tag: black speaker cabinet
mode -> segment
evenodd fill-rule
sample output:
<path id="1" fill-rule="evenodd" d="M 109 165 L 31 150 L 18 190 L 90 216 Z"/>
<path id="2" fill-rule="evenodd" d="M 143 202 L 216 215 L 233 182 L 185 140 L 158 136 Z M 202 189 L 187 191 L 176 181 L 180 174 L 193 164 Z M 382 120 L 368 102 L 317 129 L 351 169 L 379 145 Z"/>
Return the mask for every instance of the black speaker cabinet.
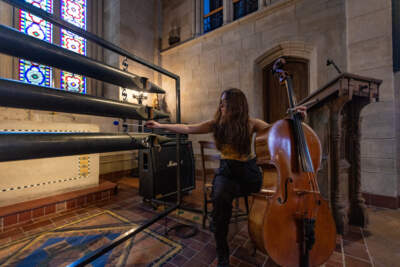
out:
<path id="1" fill-rule="evenodd" d="M 176 179 L 177 164 L 176 159 L 176 143 L 170 143 L 162 145 L 161 150 L 157 148 L 145 149 L 139 150 L 139 176 L 140 182 L 139 191 L 139 195 L 146 199 L 158 199 L 176 194 L 177 190 Z M 182 192 L 186 192 L 195 189 L 195 168 L 193 152 L 191 141 L 185 140 L 181 142 L 180 151 L 181 171 L 180 180 Z"/>

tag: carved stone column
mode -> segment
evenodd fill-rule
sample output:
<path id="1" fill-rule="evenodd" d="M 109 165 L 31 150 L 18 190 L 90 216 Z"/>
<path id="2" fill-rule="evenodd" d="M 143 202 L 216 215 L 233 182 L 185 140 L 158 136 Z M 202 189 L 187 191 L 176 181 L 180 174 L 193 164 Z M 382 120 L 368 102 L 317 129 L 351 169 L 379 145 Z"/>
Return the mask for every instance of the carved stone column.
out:
<path id="1" fill-rule="evenodd" d="M 14 68 L 14 61 L 13 57 L 4 54 L 0 54 L 0 77 L 11 79 L 19 79 L 14 74 L 14 69 L 17 69 L 16 67 Z M 2 1 L 0 1 L 0 23 L 4 25 L 11 26 L 13 26 L 13 8 L 9 5 L 5 3 Z"/>
<path id="2" fill-rule="evenodd" d="M 349 181 L 350 199 L 350 204 L 349 223 L 353 225 L 364 227 L 368 224 L 368 216 L 365 203 L 365 199 L 362 197 L 361 188 L 361 161 L 360 157 L 361 153 L 360 148 L 360 123 L 361 125 L 360 117 L 360 113 L 362 108 L 369 103 L 368 99 L 359 98 L 357 101 L 353 100 L 351 107 L 351 120 L 352 124 L 351 139 L 352 146 L 350 146 L 351 150 L 348 158 L 352 160 L 351 165 L 352 163 L 351 178 Z"/>
<path id="3" fill-rule="evenodd" d="M 231 22 L 233 19 L 233 5 L 232 0 L 223 0 L 223 23 L 224 25 Z"/>
<path id="4" fill-rule="evenodd" d="M 194 6 L 195 10 L 194 11 L 195 15 L 194 22 L 195 29 L 194 33 L 194 37 L 200 36 L 203 32 L 202 33 L 203 23 L 203 7 L 204 5 L 203 0 L 194 0 Z"/>
<path id="5" fill-rule="evenodd" d="M 258 0 L 258 10 L 261 10 L 265 5 L 265 0 Z"/>
<path id="6" fill-rule="evenodd" d="M 335 219 L 337 231 L 340 235 L 346 232 L 348 228 L 348 211 L 349 207 L 348 202 L 348 184 L 350 164 L 348 162 L 345 157 L 345 152 L 343 138 L 343 117 L 342 110 L 344 105 L 347 101 L 346 97 L 337 98 L 337 99 L 329 105 L 330 107 L 330 116 L 331 140 L 332 147 L 331 152 L 332 157 L 331 160 L 332 169 L 331 180 L 332 185 L 331 200 L 331 205 L 334 219 Z"/>

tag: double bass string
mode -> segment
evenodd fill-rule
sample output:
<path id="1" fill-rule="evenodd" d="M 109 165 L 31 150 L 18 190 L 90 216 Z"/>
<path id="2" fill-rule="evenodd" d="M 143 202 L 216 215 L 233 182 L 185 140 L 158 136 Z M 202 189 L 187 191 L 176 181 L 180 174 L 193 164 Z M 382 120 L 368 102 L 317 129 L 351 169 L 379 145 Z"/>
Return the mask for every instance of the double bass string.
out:
<path id="1" fill-rule="evenodd" d="M 307 142 L 306 142 L 302 127 L 301 121 L 299 119 L 297 114 L 294 114 L 293 118 L 297 129 L 296 134 L 301 147 L 301 149 L 299 149 L 303 164 L 307 156 L 308 163 L 309 165 L 310 163 L 313 170 L 314 171 L 314 169 L 312 165 L 312 161 L 310 157 L 309 153 L 306 153 L 305 149 L 307 149 Z M 315 192 L 319 191 L 318 187 L 315 182 L 315 172 L 310 173 L 310 169 L 309 171 L 310 166 L 308 166 L 307 175 L 308 181 L 311 188 L 311 192 L 313 196 L 315 203 L 318 201 L 315 195 Z M 318 204 L 317 206 L 309 215 L 309 219 L 313 219 L 318 211 Z"/>
<path id="2" fill-rule="evenodd" d="M 317 206 L 311 213 L 315 212 L 316 215 L 318 210 L 318 200 L 315 194 L 320 191 L 316 183 L 315 176 L 315 172 L 312 161 L 311 156 L 308 150 L 307 142 L 306 142 L 302 126 L 301 121 L 298 114 L 292 112 L 292 118 L 294 122 L 296 130 L 298 131 L 294 131 L 297 139 L 299 148 L 298 147 L 298 152 L 300 155 L 303 171 L 305 171 L 304 168 L 306 168 L 308 182 L 312 191 L 308 193 L 314 194 L 313 195 L 314 202 L 317 204 Z M 295 105 L 293 99 L 293 92 L 291 78 L 286 72 L 282 71 L 278 71 L 280 77 L 284 82 L 285 86 L 287 90 L 289 101 L 289 105 L 293 108 Z M 315 216 L 314 214 L 309 214 L 310 218 L 312 218 Z"/>

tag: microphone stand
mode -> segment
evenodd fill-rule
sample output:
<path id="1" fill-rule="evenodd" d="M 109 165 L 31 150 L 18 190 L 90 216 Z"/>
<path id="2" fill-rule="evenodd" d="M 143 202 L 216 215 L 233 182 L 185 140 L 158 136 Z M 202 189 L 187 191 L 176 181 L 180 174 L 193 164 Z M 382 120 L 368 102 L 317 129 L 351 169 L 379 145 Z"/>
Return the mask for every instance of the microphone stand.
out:
<path id="1" fill-rule="evenodd" d="M 342 72 L 335 63 L 332 59 L 328 59 L 327 62 L 327 66 L 331 65 L 332 64 L 338 73 L 341 74 Z"/>

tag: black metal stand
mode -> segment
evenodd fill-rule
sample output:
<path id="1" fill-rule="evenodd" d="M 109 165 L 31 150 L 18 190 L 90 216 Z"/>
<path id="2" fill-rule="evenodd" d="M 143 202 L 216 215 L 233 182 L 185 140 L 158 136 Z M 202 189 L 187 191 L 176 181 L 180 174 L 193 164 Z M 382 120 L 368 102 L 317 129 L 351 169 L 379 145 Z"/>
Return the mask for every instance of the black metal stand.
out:
<path id="1" fill-rule="evenodd" d="M 99 249 L 93 252 L 86 255 L 80 259 L 67 266 L 71 267 L 76 267 L 85 266 L 114 248 L 129 239 L 133 237 L 140 232 L 144 230 L 150 226 L 157 221 L 165 217 L 170 213 L 176 209 L 177 209 L 178 205 L 174 205 L 160 214 L 147 221 L 147 222 L 137 228 L 134 228 L 126 232 L 114 240 L 110 244 Z"/>
<path id="2" fill-rule="evenodd" d="M 300 258 L 300 266 L 303 267 L 309 267 L 309 252 L 312 248 L 315 242 L 315 219 L 303 218 L 302 223 L 303 233 L 302 238 Z"/>
<path id="3" fill-rule="evenodd" d="M 143 94 L 144 93 L 140 93 L 137 95 L 133 95 L 133 98 L 137 99 L 139 105 L 142 105 L 143 104 L 143 100 L 146 100 L 147 98 L 148 97 Z M 143 132 L 142 121 L 143 120 L 138 120 L 138 132 Z"/>

